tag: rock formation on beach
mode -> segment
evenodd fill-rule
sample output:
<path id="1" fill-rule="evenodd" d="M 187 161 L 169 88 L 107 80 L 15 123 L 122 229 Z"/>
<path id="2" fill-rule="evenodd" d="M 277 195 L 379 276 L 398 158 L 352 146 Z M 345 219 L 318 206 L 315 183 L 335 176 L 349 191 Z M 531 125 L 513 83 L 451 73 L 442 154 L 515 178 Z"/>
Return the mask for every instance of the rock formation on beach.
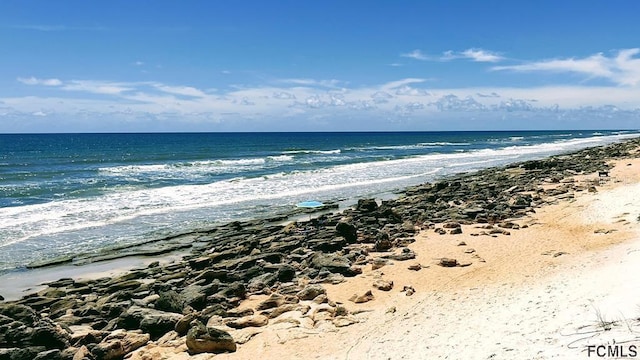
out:
<path id="1" fill-rule="evenodd" d="M 117 277 L 85 280 L 61 279 L 47 284 L 47 288 L 16 301 L 0 301 L 0 359 L 122 359 L 128 354 L 134 358 L 153 358 L 154 348 L 172 346 L 190 354 L 233 352 L 265 328 L 335 329 L 360 322 L 359 314 L 330 299 L 323 284 L 336 284 L 361 274 L 364 267 L 382 268 L 390 263 L 401 263 L 419 276 L 424 266 L 415 262 L 416 254 L 410 247 L 419 231 L 449 234 L 462 234 L 462 225 L 479 224 L 482 228 L 476 236 L 507 236 L 519 227 L 513 220 L 535 212 L 538 207 L 572 197 L 575 192 L 597 191 L 597 182 L 587 186 L 572 182 L 569 177 L 608 170 L 607 160 L 628 157 L 640 144 L 640 138 L 625 142 L 537 160 L 453 176 L 434 183 L 407 188 L 394 200 L 361 199 L 351 208 L 335 213 L 325 213 L 304 221 L 295 221 L 285 224 L 264 220 L 237 222 L 175 237 L 191 245 L 190 253 L 181 260 L 165 265 L 156 262 L 145 268 L 136 269 Z M 355 293 L 352 302 L 358 304 L 376 300 L 376 292 L 405 292 L 407 296 L 416 292 L 413 287 L 378 278 L 366 293 Z M 473 266 L 458 259 L 442 258 L 433 263 L 443 267 Z M 246 306 L 250 295 L 261 295 L 263 300 Z"/>

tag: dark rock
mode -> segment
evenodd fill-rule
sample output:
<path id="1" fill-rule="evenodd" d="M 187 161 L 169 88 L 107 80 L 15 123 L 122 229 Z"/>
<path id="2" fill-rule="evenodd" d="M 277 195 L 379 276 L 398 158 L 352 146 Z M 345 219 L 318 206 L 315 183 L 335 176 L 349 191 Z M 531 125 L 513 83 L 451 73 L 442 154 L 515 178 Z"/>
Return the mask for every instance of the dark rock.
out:
<path id="1" fill-rule="evenodd" d="M 44 284 L 50 287 L 56 288 L 69 287 L 74 285 L 75 283 L 74 279 L 68 278 L 62 278 L 58 280 L 46 283 Z"/>
<path id="2" fill-rule="evenodd" d="M 443 226 L 442 227 L 446 229 L 451 229 L 460 228 L 461 226 L 459 223 L 455 222 L 450 222 L 443 224 Z"/>
<path id="3" fill-rule="evenodd" d="M 380 290 L 385 291 L 390 291 L 393 287 L 393 281 L 390 281 L 379 279 L 373 283 L 373 287 Z"/>
<path id="4" fill-rule="evenodd" d="M 241 299 L 245 299 L 246 297 L 247 292 L 246 287 L 243 283 L 238 281 L 231 284 L 226 288 L 221 291 L 220 294 L 226 297 L 237 297 Z"/>
<path id="5" fill-rule="evenodd" d="M 350 269 L 351 265 L 349 261 L 346 257 L 332 254 L 324 254 L 318 252 L 312 257 L 311 262 L 311 266 L 317 269 L 325 269 L 333 273 L 337 273 L 345 275 L 350 274 Z"/>
<path id="6" fill-rule="evenodd" d="M 186 335 L 191 326 L 191 322 L 197 319 L 197 314 L 195 313 L 191 313 L 182 317 L 176 324 L 174 329 L 179 336 L 183 336 Z"/>
<path id="7" fill-rule="evenodd" d="M 442 266 L 443 267 L 454 267 L 458 266 L 458 261 L 455 259 L 445 258 L 443 258 L 439 260 L 438 265 Z"/>
<path id="8" fill-rule="evenodd" d="M 356 210 L 363 213 L 367 213 L 372 212 L 378 209 L 378 205 L 375 199 L 359 199 L 356 208 Z"/>
<path id="9" fill-rule="evenodd" d="M 43 347 L 24 347 L 22 348 L 0 348 L 0 359 L 5 360 L 32 360 L 36 358 L 37 354 L 47 350 Z"/>
<path id="10" fill-rule="evenodd" d="M 52 350 L 44 351 L 37 354 L 37 356 L 32 360 L 60 360 L 62 359 L 61 352 L 59 349 L 54 349 Z"/>
<path id="11" fill-rule="evenodd" d="M 175 313 L 181 313 L 184 307 L 185 303 L 184 298 L 182 297 L 176 292 L 172 290 L 167 291 L 159 292 L 159 297 L 155 304 L 155 308 L 158 310 Z"/>
<path id="12" fill-rule="evenodd" d="M 378 252 L 384 252 L 389 250 L 393 248 L 393 244 L 391 240 L 389 240 L 389 237 L 387 233 L 381 232 L 378 237 L 374 245 L 374 250 Z"/>
<path id="13" fill-rule="evenodd" d="M 355 243 L 357 240 L 357 230 L 356 226 L 349 221 L 349 219 L 342 219 L 337 223 L 336 228 L 336 232 L 341 236 L 349 243 Z"/>
<path id="14" fill-rule="evenodd" d="M 285 303 L 285 299 L 282 295 L 275 293 L 273 293 L 269 298 L 261 302 L 256 308 L 258 310 L 264 310 L 278 307 L 284 304 Z"/>
<path id="15" fill-rule="evenodd" d="M 279 268 L 276 276 L 278 281 L 283 282 L 288 282 L 294 279 L 296 274 L 296 269 L 292 266 L 288 264 L 282 264 Z"/>
<path id="16" fill-rule="evenodd" d="M 312 300 L 317 297 L 317 296 L 322 294 L 326 294 L 326 290 L 322 286 L 318 285 L 309 285 L 295 295 L 301 300 Z"/>
<path id="17" fill-rule="evenodd" d="M 371 259 L 372 266 L 372 270 L 376 270 L 380 268 L 381 268 L 389 263 L 389 260 L 384 258 L 379 257 L 372 260 Z"/>
<path id="18" fill-rule="evenodd" d="M 119 281 L 119 279 L 116 279 L 112 284 L 108 284 L 107 287 L 106 291 L 110 293 L 112 293 L 121 290 L 129 290 L 136 289 L 140 288 L 142 284 L 140 281 L 134 280 Z"/>
<path id="19" fill-rule="evenodd" d="M 54 324 L 50 319 L 46 318 L 39 321 L 37 325 L 33 329 L 30 342 L 34 345 L 44 346 L 48 349 L 63 349 L 69 346 L 70 334 L 59 325 Z"/>
<path id="20" fill-rule="evenodd" d="M 458 228 L 454 228 L 450 230 L 449 234 L 453 235 L 462 234 L 463 232 L 462 233 L 462 228 L 460 227 L 456 227 Z"/>
<path id="21" fill-rule="evenodd" d="M 206 305 L 206 300 L 207 296 L 213 294 L 219 289 L 216 285 L 207 287 L 198 285 L 189 285 L 182 290 L 179 295 L 183 300 L 185 305 L 191 306 L 193 308 L 197 310 L 202 310 Z"/>
<path id="22" fill-rule="evenodd" d="M 3 315 L 30 326 L 34 325 L 38 319 L 36 312 L 31 308 L 27 306 L 18 304 L 10 303 L 2 303 L 0 306 L 0 315 Z"/>
<path id="23" fill-rule="evenodd" d="M 235 352 L 237 347 L 235 341 L 228 332 L 212 327 L 208 327 L 196 320 L 187 334 L 186 340 L 186 344 L 191 354 L 210 353 Z"/>
<path id="24" fill-rule="evenodd" d="M 78 300 L 71 298 L 64 298 L 57 301 L 50 306 L 49 312 L 49 316 L 54 319 L 66 314 L 67 311 L 76 308 L 78 305 Z"/>
<path id="25" fill-rule="evenodd" d="M 324 252 L 326 253 L 338 251 L 342 249 L 348 245 L 347 237 L 336 237 L 331 239 L 312 239 L 307 242 L 307 245 L 310 249 Z M 356 241 L 355 239 L 355 235 L 353 235 L 352 243 Z"/>
<path id="26" fill-rule="evenodd" d="M 219 269 L 215 270 L 206 270 L 195 277 L 194 281 L 206 280 L 208 282 L 215 280 L 225 281 L 227 277 L 229 272 L 226 270 L 222 269 Z"/>
<path id="27" fill-rule="evenodd" d="M 130 307 L 120 319 L 119 324 L 122 328 L 129 329 L 140 329 L 150 334 L 152 338 L 156 339 L 175 328 L 176 323 L 184 316 L 180 314 L 161 311 L 153 309 L 143 308 L 135 305 Z"/>

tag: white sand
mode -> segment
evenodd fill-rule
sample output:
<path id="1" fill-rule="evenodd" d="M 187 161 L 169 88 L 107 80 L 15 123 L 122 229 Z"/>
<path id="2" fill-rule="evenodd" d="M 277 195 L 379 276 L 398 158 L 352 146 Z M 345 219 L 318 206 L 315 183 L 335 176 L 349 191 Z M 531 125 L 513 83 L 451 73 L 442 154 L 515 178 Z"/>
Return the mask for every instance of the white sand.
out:
<path id="1" fill-rule="evenodd" d="M 257 335 L 234 354 L 217 355 L 216 359 L 297 359 L 302 358 L 327 359 L 588 359 L 587 345 L 618 344 L 628 356 L 631 345 L 636 346 L 640 356 L 640 246 L 640 161 L 634 160 L 633 166 L 619 165 L 597 194 L 577 193 L 575 199 L 546 207 L 526 221 L 532 225 L 527 229 L 513 231 L 512 235 L 495 238 L 468 236 L 474 229 L 464 228 L 466 236 L 437 236 L 425 232 L 412 247 L 419 254 L 418 261 L 431 266 L 416 273 L 406 270 L 406 262 L 385 267 L 377 273 L 365 268 L 365 275 L 328 288 L 329 298 L 344 302 L 349 309 L 369 309 L 363 322 L 333 331 L 281 331 L 269 330 Z M 363 292 L 382 271 L 382 278 L 394 280 L 397 286 L 412 284 L 418 292 L 409 298 L 395 289 L 388 293 L 376 292 L 376 300 L 359 306 L 345 301 L 350 294 Z M 477 250 L 487 263 L 476 262 L 470 267 L 445 269 L 433 265 L 433 257 L 452 256 L 465 259 L 458 244 L 461 238 Z M 568 253 L 557 257 L 545 254 L 563 251 Z M 398 310 L 394 313 L 384 312 L 392 305 Z"/>

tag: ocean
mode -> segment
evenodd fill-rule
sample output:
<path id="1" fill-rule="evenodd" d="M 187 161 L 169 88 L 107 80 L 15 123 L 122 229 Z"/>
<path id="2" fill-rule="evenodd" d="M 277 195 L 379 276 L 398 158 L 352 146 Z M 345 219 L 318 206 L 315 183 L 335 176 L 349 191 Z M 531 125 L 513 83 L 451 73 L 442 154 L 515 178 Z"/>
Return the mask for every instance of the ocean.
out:
<path id="1" fill-rule="evenodd" d="M 447 175 L 507 164 L 610 143 L 640 135 L 630 131 L 522 131 L 516 132 L 393 132 L 349 133 L 147 133 L 123 134 L 0 134 L 0 274 L 22 269 L 30 263 L 72 254 L 97 252 L 103 249 L 210 227 L 231 221 L 267 217 L 294 209 L 297 203 L 308 200 L 339 203 L 345 207 L 363 197 L 388 197 L 405 187 L 431 181 Z"/>

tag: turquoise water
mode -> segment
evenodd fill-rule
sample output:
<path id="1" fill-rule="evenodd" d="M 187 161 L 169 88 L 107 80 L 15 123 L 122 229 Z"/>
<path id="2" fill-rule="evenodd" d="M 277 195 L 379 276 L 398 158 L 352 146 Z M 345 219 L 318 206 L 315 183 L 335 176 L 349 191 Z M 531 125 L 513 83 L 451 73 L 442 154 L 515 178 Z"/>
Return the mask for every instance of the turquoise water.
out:
<path id="1" fill-rule="evenodd" d="M 619 131 L 555 131 L 551 132 L 421 132 L 399 133 L 230 133 L 128 134 L 0 134 L 0 272 L 20 267 L 32 261 L 81 252 L 95 251 L 108 246 L 133 243 L 230 221 L 269 215 L 276 211 L 284 211 L 305 200 L 348 201 L 365 196 L 374 196 L 450 174 L 510 163 L 613 142 L 639 134 Z"/>

